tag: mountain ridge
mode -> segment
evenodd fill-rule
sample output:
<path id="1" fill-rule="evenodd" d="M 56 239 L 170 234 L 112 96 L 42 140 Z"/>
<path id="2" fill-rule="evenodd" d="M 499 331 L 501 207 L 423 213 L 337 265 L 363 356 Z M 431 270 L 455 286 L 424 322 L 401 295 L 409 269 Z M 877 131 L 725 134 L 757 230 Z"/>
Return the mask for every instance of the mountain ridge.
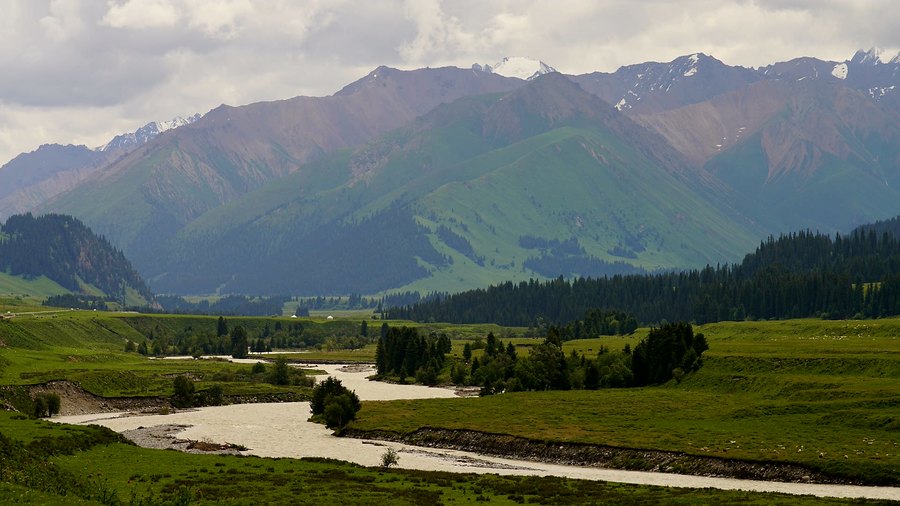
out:
<path id="1" fill-rule="evenodd" d="M 624 139 L 653 135 L 559 74 L 548 74 L 508 93 L 466 98 L 439 107 L 407 126 L 349 153 L 336 154 L 228 204 L 181 230 L 157 257 L 179 260 L 149 274 L 153 283 L 164 291 L 183 291 L 186 275 L 206 287 L 237 291 L 283 290 L 293 286 L 312 292 L 345 289 L 344 273 L 366 278 L 368 290 L 381 291 L 397 287 L 388 283 L 372 284 L 372 268 L 380 273 L 391 264 L 368 258 L 370 252 L 413 255 L 419 267 L 414 278 L 393 278 L 398 282 L 433 287 L 472 284 L 509 277 L 534 276 L 533 269 L 579 269 L 581 273 L 621 272 L 623 255 L 672 266 L 671 253 L 657 251 L 654 246 L 687 233 L 698 246 L 701 238 L 717 238 L 705 251 L 685 243 L 684 251 L 716 261 L 751 244 L 751 226 L 701 198 L 686 181 L 713 191 L 700 179 L 691 180 L 688 166 L 672 171 L 665 160 L 679 156 L 665 144 L 666 152 L 640 151 Z M 521 246 L 522 237 L 533 235 L 551 241 L 574 241 L 578 246 L 556 253 Z M 328 169 L 343 173 L 320 190 L 304 191 L 315 183 L 310 174 Z M 353 168 L 361 158 L 372 166 L 364 178 L 354 177 Z M 198 268 L 200 251 L 212 266 L 227 266 L 218 271 L 207 266 Z M 354 256 L 346 256 L 356 242 L 366 245 Z M 478 205 L 484 195 L 492 195 L 493 206 Z M 266 265 L 292 266 L 276 273 Z M 666 202 L 673 192 L 681 197 L 677 203 Z M 497 125 L 512 129 L 497 135 Z M 398 251 L 391 243 L 408 244 Z"/>
<path id="2" fill-rule="evenodd" d="M 422 254 L 416 262 L 397 257 L 422 283 L 404 278 L 402 288 L 441 289 L 495 281 L 512 268 L 554 278 L 541 269 L 612 268 L 608 263 L 622 262 L 629 268 L 672 268 L 695 262 L 729 260 L 750 238 L 805 226 L 839 229 L 897 213 L 893 190 L 872 186 L 876 173 L 892 184 L 896 134 L 891 90 L 878 100 L 868 91 L 889 63 L 848 60 L 846 80 L 831 74 L 836 64 L 808 60 L 757 69 L 735 68 L 700 52 L 661 62 L 624 66 L 615 72 L 567 76 L 553 72 L 527 81 L 481 70 L 450 67 L 404 71 L 381 66 L 328 97 L 302 97 L 235 107 L 222 105 L 192 124 L 164 134 L 92 175 L 87 183 L 43 208 L 76 213 L 123 248 L 152 283 L 170 283 L 174 272 L 162 264 L 184 264 L 194 251 L 230 250 L 222 230 L 238 231 L 228 221 L 239 223 L 241 240 L 252 240 L 258 256 L 275 255 L 280 266 L 291 262 L 286 244 L 299 251 L 322 238 L 349 249 L 349 230 L 384 249 L 389 242 L 373 237 L 369 226 L 400 242 L 387 220 L 392 216 L 418 241 L 408 247 Z M 624 162 L 659 170 L 658 183 L 671 186 L 671 198 L 701 195 L 697 216 L 689 212 L 673 213 L 672 224 L 693 222 L 690 235 L 707 226 L 720 245 L 698 235 L 692 240 L 712 245 L 713 254 L 663 235 L 661 207 L 643 225 L 633 204 L 610 191 L 616 188 L 636 199 L 661 197 L 635 174 L 622 170 Z M 611 176 L 602 187 L 585 184 L 608 201 L 593 204 L 604 221 L 587 239 L 577 235 L 591 212 L 557 209 L 553 218 L 530 213 L 528 219 L 511 219 L 502 208 L 538 209 L 538 192 L 519 179 L 541 180 L 543 199 L 560 200 L 543 190 L 574 191 L 562 160 L 588 182 Z M 572 244 L 572 248 L 553 257 L 549 248 L 525 249 L 517 241 L 530 235 L 548 244 Z M 306 260 L 325 266 L 343 256 L 318 244 L 319 254 Z M 502 226 L 513 230 L 493 252 L 485 248 Z M 248 264 L 217 255 L 214 260 L 237 272 Z M 842 188 L 851 188 L 872 198 L 848 198 Z M 558 171 L 558 181 L 535 169 L 541 166 Z M 530 219 L 541 235 L 522 233 Z M 741 230 L 730 240 L 721 232 L 730 226 Z M 204 282 L 204 290 L 217 290 L 229 284 Z M 863 63 L 879 72 L 868 75 L 858 69 Z M 215 246 L 191 241 L 208 236 Z M 272 278 L 254 265 L 256 276 Z"/>

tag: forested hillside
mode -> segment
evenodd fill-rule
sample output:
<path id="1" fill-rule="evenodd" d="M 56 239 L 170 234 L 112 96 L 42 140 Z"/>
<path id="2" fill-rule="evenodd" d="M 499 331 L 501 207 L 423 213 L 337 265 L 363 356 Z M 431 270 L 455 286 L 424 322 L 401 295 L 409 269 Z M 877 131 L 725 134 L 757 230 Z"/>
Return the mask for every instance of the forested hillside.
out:
<path id="1" fill-rule="evenodd" d="M 897 237 L 900 237 L 900 216 L 898 216 L 893 218 L 875 222 L 876 223 L 861 226 L 858 230 L 867 231 L 874 231 L 876 234 L 881 235 L 887 233 L 891 234 Z"/>
<path id="2" fill-rule="evenodd" d="M 389 317 L 464 323 L 491 322 L 506 325 L 533 325 L 543 323 L 565 323 L 579 318 L 590 308 L 615 308 L 632 314 L 643 323 L 683 320 L 701 323 L 730 320 L 810 317 L 836 318 L 875 317 L 900 314 L 900 242 L 894 234 L 868 229 L 858 229 L 846 236 L 801 232 L 768 239 L 739 264 L 679 272 L 566 280 L 562 278 L 547 282 L 508 283 L 440 298 L 389 311 Z"/>
<path id="3" fill-rule="evenodd" d="M 45 276 L 72 292 L 85 294 L 110 296 L 118 300 L 125 298 L 132 304 L 141 299 L 143 305 L 152 300 L 152 293 L 121 251 L 114 249 L 105 238 L 96 235 L 78 219 L 66 215 L 51 214 L 35 217 L 30 214 L 11 216 L 0 229 L 0 270 L 12 275 L 30 278 Z"/>

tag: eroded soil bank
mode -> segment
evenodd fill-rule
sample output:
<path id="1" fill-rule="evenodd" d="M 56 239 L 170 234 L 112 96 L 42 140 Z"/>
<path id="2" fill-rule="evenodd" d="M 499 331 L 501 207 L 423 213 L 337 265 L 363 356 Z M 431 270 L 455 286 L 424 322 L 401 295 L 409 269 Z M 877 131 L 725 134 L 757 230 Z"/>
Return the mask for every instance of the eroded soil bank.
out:
<path id="1" fill-rule="evenodd" d="M 701 476 L 799 483 L 848 484 L 863 484 L 833 477 L 801 466 L 778 463 L 760 463 L 729 459 L 689 455 L 678 452 L 619 448 L 599 445 L 537 441 L 504 434 L 496 434 L 465 430 L 455 430 L 425 427 L 406 434 L 389 431 L 365 431 L 346 429 L 340 436 L 362 439 L 372 439 L 398 442 L 411 445 L 471 452 L 486 455 L 555 464 L 683 474 Z"/>
<path id="2" fill-rule="evenodd" d="M 164 408 L 172 408 L 168 400 L 160 397 L 101 397 L 86 391 L 77 384 L 69 381 L 60 380 L 27 387 L 29 394 L 33 399 L 38 393 L 55 393 L 61 398 L 59 416 L 66 416 L 125 411 L 154 412 Z"/>
<path id="3" fill-rule="evenodd" d="M 59 416 L 71 416 L 119 412 L 130 412 L 140 414 L 151 414 L 177 410 L 169 398 L 152 396 L 128 397 L 103 397 L 90 393 L 75 383 L 63 380 L 58 380 L 36 385 L 21 387 L 27 391 L 28 395 L 32 398 L 41 393 L 56 393 L 61 399 Z M 245 404 L 291 402 L 308 401 L 308 395 L 297 392 L 280 392 L 267 394 L 232 395 L 222 397 L 223 404 Z M 10 406 L 11 411 L 16 409 Z"/>

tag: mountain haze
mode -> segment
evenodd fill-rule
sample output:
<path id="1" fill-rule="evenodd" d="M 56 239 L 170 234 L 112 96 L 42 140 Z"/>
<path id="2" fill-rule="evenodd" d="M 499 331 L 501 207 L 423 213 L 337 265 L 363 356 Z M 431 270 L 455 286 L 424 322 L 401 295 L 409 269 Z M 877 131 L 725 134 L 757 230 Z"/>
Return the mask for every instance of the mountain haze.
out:
<path id="1" fill-rule="evenodd" d="M 0 218 L 32 210 L 53 198 L 77 186 L 92 173 L 133 149 L 153 139 L 161 132 L 189 124 L 201 117 L 197 114 L 186 119 L 179 117 L 163 122 L 151 122 L 133 132 L 118 135 L 102 146 L 92 149 L 85 146 L 46 144 L 31 152 L 21 154 L 0 168 Z"/>
<path id="2" fill-rule="evenodd" d="M 812 227 L 829 233 L 900 214 L 897 92 L 900 60 L 864 50 L 843 63 L 802 58 L 757 69 L 733 67 L 702 53 L 623 67 L 615 72 L 565 76 L 536 60 L 508 58 L 509 70 L 535 69 L 528 79 L 504 76 L 491 67 L 402 70 L 380 67 L 329 97 L 306 97 L 215 109 L 191 124 L 161 132 L 145 144 L 124 151 L 41 208 L 75 214 L 122 248 L 156 290 L 184 293 L 375 293 L 389 290 L 454 291 L 514 279 L 579 275 L 593 276 L 699 266 L 736 260 L 767 234 Z"/>
<path id="3" fill-rule="evenodd" d="M 612 73 L 597 72 L 572 77 L 584 89 L 610 103 L 623 112 L 640 113 L 657 112 L 704 101 L 719 94 L 733 90 L 760 80 L 764 77 L 752 69 L 729 66 L 703 52 L 677 58 L 669 63 L 651 62 L 625 66 Z"/>
<path id="4" fill-rule="evenodd" d="M 381 67 L 330 97 L 303 97 L 236 107 L 220 106 L 190 125 L 163 133 L 153 140 L 93 174 L 90 180 L 45 206 L 47 210 L 65 211 L 81 217 L 124 249 L 139 267 L 152 261 L 147 252 L 157 243 L 208 211 L 297 170 L 303 165 L 338 149 L 354 146 L 400 126 L 437 105 L 465 95 L 508 90 L 520 85 L 521 81 L 487 73 L 479 73 L 452 68 L 401 71 Z"/>
<path id="5" fill-rule="evenodd" d="M 718 191 L 655 134 L 649 132 L 559 74 L 547 74 L 510 93 L 467 98 L 443 105 L 411 124 L 351 152 L 337 153 L 207 214 L 178 233 L 157 256 L 178 260 L 148 274 L 161 291 L 183 291 L 189 288 L 255 293 L 340 293 L 354 288 L 371 293 L 411 284 L 433 290 L 478 285 L 504 279 L 577 274 L 592 275 L 635 271 L 621 259 L 655 268 L 696 261 L 717 262 L 748 249 L 759 232 L 731 209 L 714 205 L 704 193 Z"/>

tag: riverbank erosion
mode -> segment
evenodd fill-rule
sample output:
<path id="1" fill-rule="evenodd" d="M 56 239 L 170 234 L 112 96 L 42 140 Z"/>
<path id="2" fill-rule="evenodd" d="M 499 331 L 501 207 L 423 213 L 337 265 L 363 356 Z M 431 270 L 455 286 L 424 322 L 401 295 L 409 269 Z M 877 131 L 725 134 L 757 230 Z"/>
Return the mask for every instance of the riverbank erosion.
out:
<path id="1" fill-rule="evenodd" d="M 621 448 L 591 444 L 532 440 L 505 434 L 488 433 L 477 431 L 424 427 L 409 433 L 403 433 L 381 430 L 360 430 L 348 428 L 336 435 L 343 437 L 361 439 L 390 441 L 411 445 L 479 453 L 485 455 L 554 464 L 682 474 L 700 476 L 799 483 L 874 485 L 866 483 L 828 475 L 803 466 L 773 462 L 756 462 L 691 455 L 683 453 L 654 450 Z"/>
<path id="2" fill-rule="evenodd" d="M 66 380 L 55 380 L 40 384 L 23 386 L 0 386 L 0 397 L 18 398 L 20 406 L 16 406 L 11 403 L 7 405 L 0 405 L 1 409 L 30 412 L 26 407 L 28 402 L 41 394 L 56 394 L 61 398 L 59 416 L 71 416 L 107 413 L 128 412 L 139 414 L 151 414 L 177 410 L 170 397 L 154 396 L 136 396 L 104 397 L 89 392 L 76 383 Z M 264 393 L 225 395 L 219 401 L 224 405 L 237 404 L 282 403 L 306 401 L 310 397 L 304 392 L 274 392 Z M 202 407 L 210 404 L 197 403 L 192 407 Z"/>

